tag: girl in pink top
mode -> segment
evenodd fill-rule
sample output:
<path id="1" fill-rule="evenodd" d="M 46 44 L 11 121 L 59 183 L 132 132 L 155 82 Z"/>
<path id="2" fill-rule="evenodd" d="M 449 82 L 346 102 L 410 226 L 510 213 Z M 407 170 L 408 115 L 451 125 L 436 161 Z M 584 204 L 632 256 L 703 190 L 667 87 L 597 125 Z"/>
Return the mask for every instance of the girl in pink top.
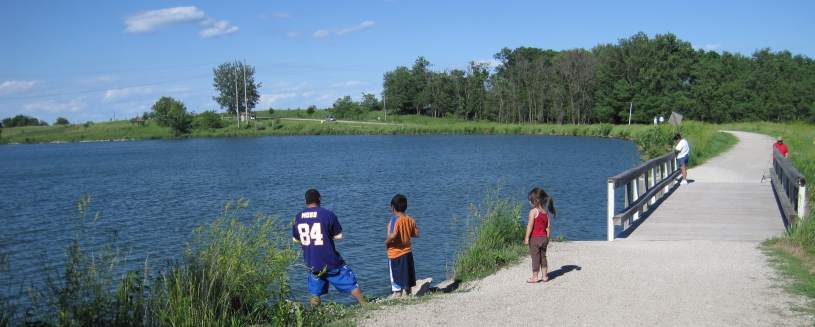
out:
<path id="1" fill-rule="evenodd" d="M 527 283 L 536 283 L 541 281 L 545 282 L 548 281 L 548 265 L 546 255 L 546 250 L 548 245 L 551 226 L 550 221 L 551 216 L 557 215 L 553 200 L 542 188 L 534 187 L 528 194 L 528 199 L 532 208 L 529 212 L 527 226 L 524 240 L 524 244 L 529 245 L 529 253 L 532 260 L 532 275 L 527 281 Z M 542 269 L 541 278 L 538 277 Z"/>

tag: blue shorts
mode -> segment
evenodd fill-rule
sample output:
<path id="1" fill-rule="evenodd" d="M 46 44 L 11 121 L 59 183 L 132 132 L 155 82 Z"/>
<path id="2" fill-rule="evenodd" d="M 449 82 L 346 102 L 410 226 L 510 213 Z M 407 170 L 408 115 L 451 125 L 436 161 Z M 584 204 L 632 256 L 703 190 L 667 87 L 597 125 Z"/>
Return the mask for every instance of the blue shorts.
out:
<path id="1" fill-rule="evenodd" d="M 329 269 L 325 275 L 319 277 L 310 272 L 308 274 L 308 289 L 311 294 L 318 297 L 328 292 L 329 283 L 335 287 L 339 291 L 343 293 L 349 293 L 358 288 L 357 280 L 356 280 L 354 272 L 347 265 L 343 265 L 342 267 L 330 270 Z"/>
<path id="2" fill-rule="evenodd" d="M 687 166 L 687 165 L 689 161 L 689 154 L 688 156 L 682 157 L 678 157 L 677 160 L 677 165 L 681 167 L 682 166 Z"/>

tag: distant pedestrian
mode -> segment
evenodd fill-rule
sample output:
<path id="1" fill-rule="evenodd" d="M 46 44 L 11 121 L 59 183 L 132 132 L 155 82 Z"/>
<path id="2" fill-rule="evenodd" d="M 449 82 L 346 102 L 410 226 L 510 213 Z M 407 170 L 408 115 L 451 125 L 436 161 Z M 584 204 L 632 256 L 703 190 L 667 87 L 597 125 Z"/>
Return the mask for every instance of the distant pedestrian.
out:
<path id="1" fill-rule="evenodd" d="M 532 263 L 532 275 L 527 279 L 527 283 L 536 283 L 541 281 L 545 282 L 548 281 L 548 265 L 546 253 L 551 233 L 551 223 L 550 219 L 557 213 L 552 199 L 542 188 L 534 187 L 528 194 L 528 200 L 531 206 L 528 216 L 528 221 L 524 239 L 524 244 L 529 245 L 529 252 Z"/>
<path id="2" fill-rule="evenodd" d="M 690 146 L 687 140 L 679 133 L 677 133 L 674 138 L 677 143 L 675 147 L 677 164 L 680 166 L 682 178 L 681 184 L 684 185 L 688 183 L 687 172 L 687 166 L 689 161 L 690 153 Z"/>
<path id="3" fill-rule="evenodd" d="M 394 296 L 400 296 L 404 293 L 410 295 L 412 287 L 416 285 L 416 277 L 414 263 L 411 246 L 411 238 L 419 236 L 419 230 L 416 225 L 415 219 L 406 214 L 407 204 L 407 200 L 405 196 L 401 194 L 396 194 L 391 201 L 391 216 L 387 228 L 387 237 L 385 241 L 389 263 L 389 267 L 391 283 L 391 291 Z"/>
<path id="4" fill-rule="evenodd" d="M 336 215 L 329 210 L 320 207 L 320 193 L 315 189 L 309 189 L 305 194 L 306 208 L 296 215 L 292 228 L 292 234 L 294 242 L 300 243 L 303 253 L 305 264 L 309 270 L 307 278 L 308 289 L 312 296 L 309 301 L 313 307 L 321 303 L 320 296 L 327 293 L 329 284 L 333 285 L 337 290 L 343 293 L 349 293 L 357 299 L 360 304 L 366 302 L 359 287 L 353 271 L 348 267 L 340 254 L 335 248 L 334 241 L 342 239 L 342 228 Z"/>
<path id="5" fill-rule="evenodd" d="M 774 149 L 778 150 L 780 154 L 786 158 L 788 157 L 789 153 L 787 145 L 784 143 L 782 135 L 777 138 L 777 141 L 773 146 Z"/>

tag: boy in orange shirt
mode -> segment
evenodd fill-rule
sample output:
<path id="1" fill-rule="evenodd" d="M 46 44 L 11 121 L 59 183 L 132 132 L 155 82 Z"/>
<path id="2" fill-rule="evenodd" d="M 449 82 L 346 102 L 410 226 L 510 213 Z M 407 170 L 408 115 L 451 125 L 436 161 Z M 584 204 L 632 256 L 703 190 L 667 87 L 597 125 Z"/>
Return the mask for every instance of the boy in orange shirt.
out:
<path id="1" fill-rule="evenodd" d="M 416 285 L 416 277 L 413 256 L 411 250 L 411 237 L 419 237 L 419 230 L 416 225 L 415 219 L 405 214 L 407 207 L 407 200 L 404 195 L 398 194 L 392 198 L 391 203 L 392 215 L 387 228 L 387 237 L 385 241 L 389 262 L 392 291 L 395 296 L 401 295 L 403 291 L 407 294 L 411 294 L 411 288 Z"/>

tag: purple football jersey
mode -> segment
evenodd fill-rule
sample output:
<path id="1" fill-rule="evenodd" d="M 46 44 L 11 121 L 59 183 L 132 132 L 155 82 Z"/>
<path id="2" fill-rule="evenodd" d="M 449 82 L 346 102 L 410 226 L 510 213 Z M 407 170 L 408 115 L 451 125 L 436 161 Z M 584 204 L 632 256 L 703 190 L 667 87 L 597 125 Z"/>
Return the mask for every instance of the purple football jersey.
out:
<path id="1" fill-rule="evenodd" d="M 319 272 L 325 269 L 330 270 L 338 268 L 344 265 L 344 261 L 339 252 L 336 251 L 334 243 L 334 237 L 342 233 L 342 228 L 335 214 L 329 210 L 319 207 L 313 208 L 305 208 L 296 216 L 292 227 L 292 235 L 294 239 L 300 242 L 306 266 L 313 272 Z"/>

